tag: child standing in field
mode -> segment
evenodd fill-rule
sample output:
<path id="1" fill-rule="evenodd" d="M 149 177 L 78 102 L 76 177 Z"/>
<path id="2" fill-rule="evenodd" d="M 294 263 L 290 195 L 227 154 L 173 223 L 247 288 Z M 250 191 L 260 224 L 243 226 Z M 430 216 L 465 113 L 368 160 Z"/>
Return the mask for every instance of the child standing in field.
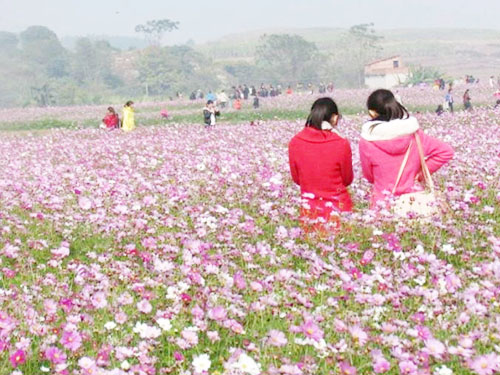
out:
<path id="1" fill-rule="evenodd" d="M 327 229 L 324 224 L 328 223 L 338 228 L 339 223 L 338 212 L 352 210 L 352 202 L 347 187 L 353 182 L 352 155 L 349 141 L 341 136 L 337 129 L 338 123 L 341 117 L 335 102 L 329 98 L 320 98 L 314 102 L 306 122 L 304 129 L 293 137 L 289 144 L 289 164 L 293 181 L 300 187 L 303 204 L 301 208 L 301 222 L 305 233 L 316 232 L 324 233 Z"/>
<path id="2" fill-rule="evenodd" d="M 258 109 L 260 104 L 259 103 L 259 99 L 256 95 L 253 100 L 253 107 L 254 109 Z"/>
<path id="3" fill-rule="evenodd" d="M 445 102 L 450 112 L 453 113 L 453 105 L 454 101 L 452 91 L 451 85 L 448 91 L 448 92 L 445 97 Z"/>
<path id="4" fill-rule="evenodd" d="M 463 96 L 463 100 L 464 108 L 467 112 L 468 111 L 472 110 L 472 106 L 471 102 L 470 91 L 471 90 L 467 89 L 464 94 Z"/>
<path id="5" fill-rule="evenodd" d="M 106 129 L 111 130 L 119 127 L 119 117 L 116 113 L 113 107 L 108 107 L 108 112 L 105 117 L 104 117 L 100 126 L 101 129 Z"/>
<path id="6" fill-rule="evenodd" d="M 426 163 L 430 173 L 433 173 L 453 158 L 453 150 L 448 144 L 427 135 L 419 129 L 419 124 L 416 118 L 410 117 L 407 109 L 397 102 L 391 91 L 382 89 L 374 91 L 369 97 L 367 103 L 368 110 L 371 120 L 363 125 L 359 145 L 360 160 L 364 177 L 373 185 L 371 200 L 371 209 L 376 208 L 379 202 L 385 207 L 384 202 L 387 196 L 393 191 L 395 196 L 424 190 L 416 181 L 420 179 L 422 168 L 416 138 L 417 134 L 421 142 Z M 400 169 L 406 158 L 406 163 L 398 184 L 396 183 Z"/>
<path id="7" fill-rule="evenodd" d="M 135 120 L 134 107 L 133 109 L 134 102 L 132 101 L 127 101 L 123 109 L 123 116 L 122 125 L 123 131 L 128 132 L 129 132 L 135 129 Z"/>
<path id="8" fill-rule="evenodd" d="M 212 100 L 208 100 L 204 109 L 203 110 L 205 128 L 207 128 L 215 126 L 216 122 L 216 117 L 220 115 L 220 113 L 215 106 L 213 101 Z"/>

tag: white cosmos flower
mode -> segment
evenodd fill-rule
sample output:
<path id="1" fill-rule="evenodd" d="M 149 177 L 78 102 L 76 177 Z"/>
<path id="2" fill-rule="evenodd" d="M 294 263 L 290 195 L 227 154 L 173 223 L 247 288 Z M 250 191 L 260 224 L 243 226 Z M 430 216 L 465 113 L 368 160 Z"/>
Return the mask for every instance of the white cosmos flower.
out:
<path id="1" fill-rule="evenodd" d="M 253 358 L 244 353 L 242 353 L 236 362 L 232 364 L 231 368 L 239 371 L 245 374 L 254 375 L 259 375 L 261 372 L 261 365 L 256 362 Z"/>
<path id="2" fill-rule="evenodd" d="M 117 324 L 115 322 L 111 321 L 107 322 L 104 326 L 104 328 L 107 330 L 112 330 L 116 328 Z"/>
<path id="3" fill-rule="evenodd" d="M 434 371 L 434 375 L 453 375 L 453 371 L 451 369 L 444 365 L 442 365 L 442 366 L 435 369 Z"/>
<path id="4" fill-rule="evenodd" d="M 195 373 L 203 373 L 204 371 L 208 371 L 211 365 L 211 362 L 208 354 L 202 354 L 193 358 L 193 362 L 192 363 Z"/>
<path id="5" fill-rule="evenodd" d="M 162 330 L 165 331 L 170 331 L 172 327 L 171 321 L 169 319 L 163 318 L 159 318 L 158 320 L 157 318 L 157 323 Z"/>

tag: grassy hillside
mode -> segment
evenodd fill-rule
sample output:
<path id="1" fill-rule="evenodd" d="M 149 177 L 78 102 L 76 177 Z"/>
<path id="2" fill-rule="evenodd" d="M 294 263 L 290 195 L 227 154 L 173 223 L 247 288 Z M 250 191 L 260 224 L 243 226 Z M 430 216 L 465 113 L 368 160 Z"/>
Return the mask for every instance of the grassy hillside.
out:
<path id="1" fill-rule="evenodd" d="M 401 54 L 407 63 L 418 64 L 435 67 L 452 76 L 461 76 L 467 74 L 472 74 L 484 79 L 490 75 L 500 75 L 500 31 L 490 30 L 446 29 L 393 29 L 391 30 L 378 30 L 378 34 L 383 37 L 381 44 L 382 49 L 380 53 L 381 57 L 397 54 Z M 283 33 L 298 34 L 308 40 L 316 43 L 322 52 L 334 53 L 340 39 L 346 30 L 335 28 L 309 28 L 305 29 L 270 29 L 229 35 L 215 41 L 198 45 L 197 49 L 218 61 L 243 60 L 251 60 L 260 36 L 264 34 Z"/>

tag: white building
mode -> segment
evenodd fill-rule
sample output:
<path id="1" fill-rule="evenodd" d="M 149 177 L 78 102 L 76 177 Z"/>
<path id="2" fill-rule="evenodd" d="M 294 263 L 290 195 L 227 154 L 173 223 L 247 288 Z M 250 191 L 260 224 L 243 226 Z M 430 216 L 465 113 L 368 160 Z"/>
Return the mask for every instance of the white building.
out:
<path id="1" fill-rule="evenodd" d="M 409 68 L 403 65 L 400 56 L 394 56 L 389 58 L 378 60 L 366 65 L 364 70 L 365 76 L 365 85 L 370 88 L 375 89 L 382 88 L 389 89 L 402 84 L 406 82 L 410 73 Z"/>

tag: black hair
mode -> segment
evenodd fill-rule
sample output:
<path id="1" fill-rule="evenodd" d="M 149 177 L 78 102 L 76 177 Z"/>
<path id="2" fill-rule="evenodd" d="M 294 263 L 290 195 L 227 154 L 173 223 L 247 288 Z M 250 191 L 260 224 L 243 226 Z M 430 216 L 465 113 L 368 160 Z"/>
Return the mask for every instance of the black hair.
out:
<path id="1" fill-rule="evenodd" d="M 135 103 L 132 101 L 128 101 L 125 103 L 125 107 L 129 107 L 133 104 Z"/>
<path id="2" fill-rule="evenodd" d="M 115 111 L 113 107 L 108 107 L 107 110 L 112 113 L 115 114 Z"/>
<path id="3" fill-rule="evenodd" d="M 393 93 L 389 90 L 384 89 L 380 89 L 373 92 L 368 98 L 367 102 L 367 106 L 368 110 L 374 111 L 379 115 L 372 121 L 381 121 L 385 122 L 397 119 L 402 119 L 409 118 L 409 114 L 407 109 L 396 100 Z M 371 126 L 372 131 L 376 124 Z"/>
<path id="4" fill-rule="evenodd" d="M 338 115 L 339 113 L 338 108 L 336 104 L 332 99 L 328 97 L 324 97 L 316 100 L 311 107 L 311 111 L 307 119 L 305 127 L 312 127 L 316 129 L 321 130 L 321 126 L 323 121 L 331 122 L 330 121 L 333 115 Z"/>
<path id="5" fill-rule="evenodd" d="M 208 100 L 206 104 L 207 105 L 213 104 L 213 100 Z"/>

